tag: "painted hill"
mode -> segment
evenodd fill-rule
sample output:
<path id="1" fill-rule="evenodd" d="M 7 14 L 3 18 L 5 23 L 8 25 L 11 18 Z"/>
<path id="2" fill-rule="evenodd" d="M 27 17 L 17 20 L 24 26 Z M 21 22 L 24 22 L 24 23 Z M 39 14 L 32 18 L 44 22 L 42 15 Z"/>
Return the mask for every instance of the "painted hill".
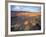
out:
<path id="1" fill-rule="evenodd" d="M 21 11 L 11 11 L 11 16 L 38 16 L 42 14 L 39 12 L 33 12 Z"/>

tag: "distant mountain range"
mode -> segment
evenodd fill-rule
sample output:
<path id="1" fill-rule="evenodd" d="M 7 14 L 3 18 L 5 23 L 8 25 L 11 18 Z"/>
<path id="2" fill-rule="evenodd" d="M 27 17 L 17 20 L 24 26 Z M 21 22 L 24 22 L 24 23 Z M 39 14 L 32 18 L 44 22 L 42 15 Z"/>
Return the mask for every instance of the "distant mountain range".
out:
<path id="1" fill-rule="evenodd" d="M 20 16 L 36 16 L 41 15 L 41 12 L 34 12 L 22 11 L 11 11 L 11 17 Z"/>

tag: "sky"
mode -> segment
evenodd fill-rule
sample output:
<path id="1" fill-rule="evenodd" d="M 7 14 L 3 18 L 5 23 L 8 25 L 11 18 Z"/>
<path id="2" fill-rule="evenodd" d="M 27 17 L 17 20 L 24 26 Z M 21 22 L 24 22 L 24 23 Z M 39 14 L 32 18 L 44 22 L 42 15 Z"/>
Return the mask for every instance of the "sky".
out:
<path id="1" fill-rule="evenodd" d="M 41 7 L 39 6 L 23 6 L 15 5 L 11 5 L 11 11 L 24 11 L 35 12 L 40 12 L 41 11 Z"/>

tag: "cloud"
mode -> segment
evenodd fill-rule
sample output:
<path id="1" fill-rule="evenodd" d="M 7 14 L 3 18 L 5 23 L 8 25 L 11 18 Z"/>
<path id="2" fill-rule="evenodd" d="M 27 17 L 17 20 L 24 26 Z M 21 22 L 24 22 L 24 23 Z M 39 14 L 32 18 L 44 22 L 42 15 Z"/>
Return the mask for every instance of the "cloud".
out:
<path id="1" fill-rule="evenodd" d="M 41 11 L 41 7 L 35 6 L 18 6 L 12 5 L 11 7 L 11 11 L 27 11 L 36 12 L 40 12 Z"/>

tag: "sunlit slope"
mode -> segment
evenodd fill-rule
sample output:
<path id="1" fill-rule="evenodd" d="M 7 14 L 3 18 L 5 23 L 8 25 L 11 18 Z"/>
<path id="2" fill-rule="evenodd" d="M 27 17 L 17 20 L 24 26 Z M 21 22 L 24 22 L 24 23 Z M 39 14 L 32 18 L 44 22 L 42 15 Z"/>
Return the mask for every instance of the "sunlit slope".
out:
<path id="1" fill-rule="evenodd" d="M 38 16 L 42 14 L 39 12 L 26 12 L 24 13 L 16 13 L 16 16 Z"/>
<path id="2" fill-rule="evenodd" d="M 15 16 L 38 16 L 42 14 L 39 12 L 32 12 L 20 11 L 15 11 L 17 12 L 12 12 L 12 14 L 10 15 Z"/>

